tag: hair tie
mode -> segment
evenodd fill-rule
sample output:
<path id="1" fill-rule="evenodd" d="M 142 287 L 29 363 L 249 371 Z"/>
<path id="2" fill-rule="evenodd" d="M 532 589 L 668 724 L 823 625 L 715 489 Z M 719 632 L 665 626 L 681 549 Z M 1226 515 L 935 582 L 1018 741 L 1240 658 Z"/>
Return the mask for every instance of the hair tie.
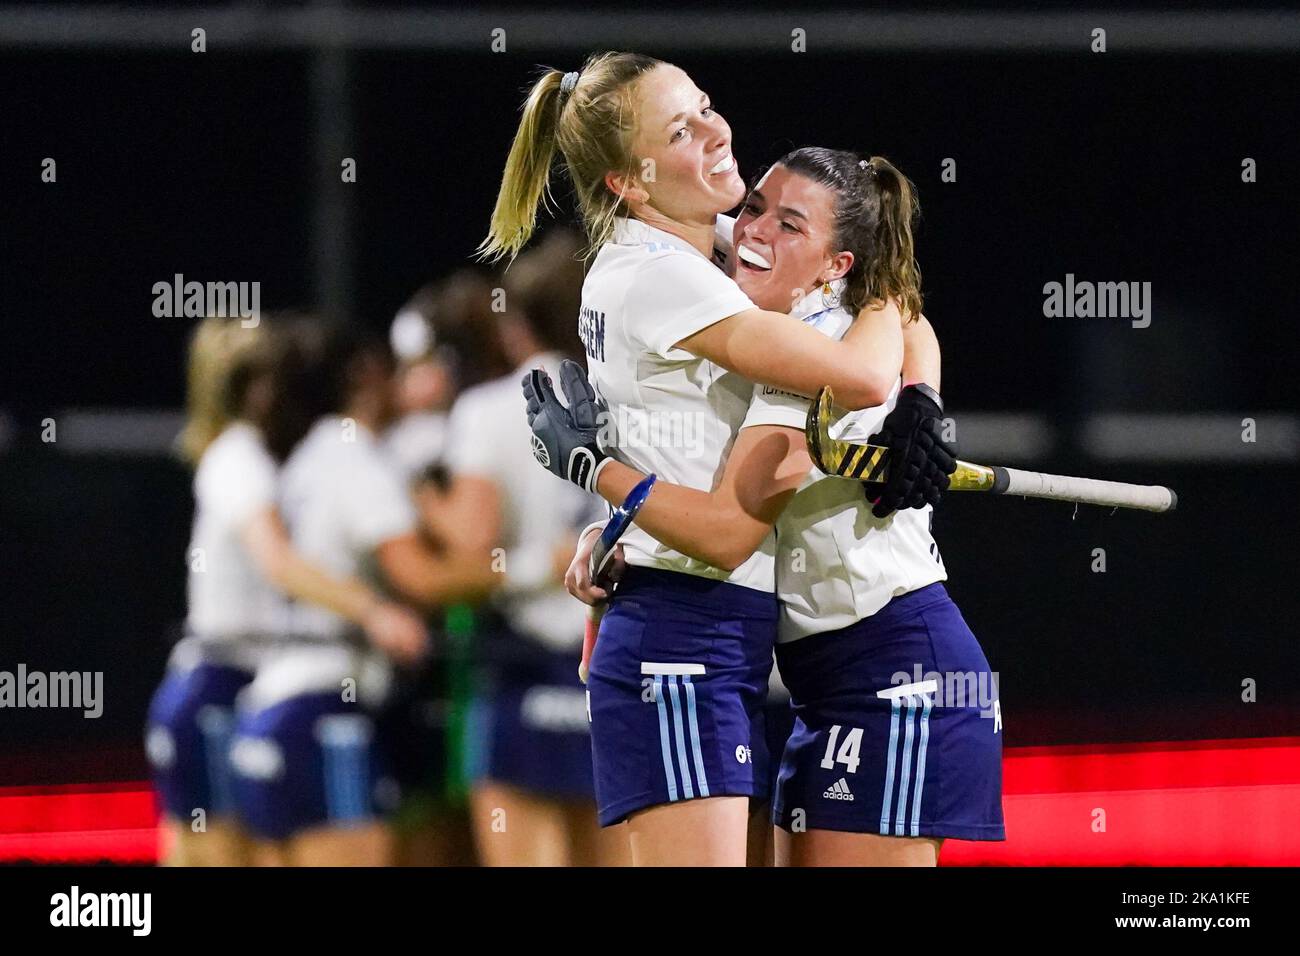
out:
<path id="1" fill-rule="evenodd" d="M 560 87 L 560 94 L 566 95 L 572 92 L 576 87 L 579 77 L 579 72 L 573 71 L 565 74 L 562 79 Z"/>

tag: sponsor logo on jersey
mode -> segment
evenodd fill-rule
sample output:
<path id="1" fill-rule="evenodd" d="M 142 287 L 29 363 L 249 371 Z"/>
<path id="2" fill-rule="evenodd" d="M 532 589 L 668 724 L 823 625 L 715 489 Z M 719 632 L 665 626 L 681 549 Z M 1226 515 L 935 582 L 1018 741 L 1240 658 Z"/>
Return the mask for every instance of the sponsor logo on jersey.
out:
<path id="1" fill-rule="evenodd" d="M 852 802 L 855 798 L 848 785 L 846 778 L 842 777 L 822 794 L 824 799 L 836 800 Z"/>
<path id="2" fill-rule="evenodd" d="M 583 307 L 580 311 L 578 328 L 579 336 L 583 343 L 585 352 L 588 357 L 605 361 L 605 338 L 606 318 L 605 313 L 593 309 L 589 307 Z"/>
<path id="3" fill-rule="evenodd" d="M 764 396 L 782 396 L 807 401 L 806 397 L 793 392 L 782 390 L 771 386 L 763 385 L 761 394 Z"/>

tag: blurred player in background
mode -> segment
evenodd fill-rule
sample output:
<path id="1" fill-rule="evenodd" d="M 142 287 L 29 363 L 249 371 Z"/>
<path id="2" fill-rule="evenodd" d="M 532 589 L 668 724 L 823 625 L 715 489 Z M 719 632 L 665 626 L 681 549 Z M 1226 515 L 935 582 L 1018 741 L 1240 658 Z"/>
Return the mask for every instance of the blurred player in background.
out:
<path id="1" fill-rule="evenodd" d="M 448 521 L 478 549 L 493 548 L 506 578 L 483 615 L 478 640 L 485 668 L 471 732 L 471 747 L 478 752 L 472 801 L 476 838 L 483 861 L 490 865 L 586 865 L 623 863 L 622 839 L 598 830 L 594 798 L 591 751 L 585 695 L 574 666 L 584 633 L 585 608 L 564 591 L 563 580 L 575 533 L 604 511 L 594 499 L 537 468 L 530 455 L 528 428 L 517 378 L 537 366 L 555 371 L 563 357 L 575 355 L 580 347 L 576 329 L 583 273 L 578 236 L 558 228 L 536 249 L 519 259 L 504 276 L 505 310 L 500 317 L 501 341 L 515 371 L 460 395 L 452 414 L 446 462 L 453 477 Z"/>
<path id="2" fill-rule="evenodd" d="M 416 500 L 433 547 L 443 549 L 441 539 L 456 535 L 440 528 L 449 481 L 444 461 L 447 413 L 461 391 L 501 374 L 508 368 L 500 347 L 495 313 L 492 309 L 495 285 L 482 270 L 462 269 L 421 288 L 396 314 L 390 329 L 390 343 L 399 363 L 395 378 L 397 419 L 382 435 L 383 450 L 398 464 Z M 411 865 L 468 865 L 475 862 L 467 795 L 464 728 L 470 707 L 475 616 L 469 605 L 453 603 L 433 611 L 428 618 L 435 649 L 418 667 L 401 671 L 382 720 L 384 736 L 393 743 L 394 772 L 402 783 L 403 803 L 396 825 L 399 862 Z"/>
<path id="3" fill-rule="evenodd" d="M 376 736 L 374 715 L 385 700 L 391 681 L 390 660 L 408 666 L 424 655 L 423 645 L 389 645 L 379 654 L 346 619 L 326 609 L 300 604 L 292 608 L 288 627 L 275 653 L 260 661 L 255 679 L 240 695 L 231 761 L 235 771 L 235 794 L 240 816 L 261 841 L 262 860 L 293 865 L 384 865 L 393 860 L 390 833 L 383 819 L 400 797 Z M 296 549 L 338 575 L 363 575 L 422 606 L 441 603 L 450 594 L 481 594 L 493 585 L 488 556 L 454 546 L 436 553 L 422 536 L 418 517 L 397 468 L 382 453 L 375 437 L 393 416 L 392 358 L 384 342 L 352 327 L 306 320 L 295 327 L 312 362 L 302 382 L 310 406 L 330 410 L 316 421 L 283 466 L 277 494 Z"/>
<path id="4" fill-rule="evenodd" d="M 304 431 L 310 417 L 286 400 L 299 357 L 287 333 L 288 319 L 266 316 L 258 326 L 246 329 L 236 319 L 208 318 L 196 328 L 190 347 L 188 375 L 188 421 L 182 437 L 182 453 L 196 466 L 194 527 L 188 555 L 188 614 L 185 637 L 172 652 L 165 678 L 150 704 L 145 743 L 163 810 L 163 862 L 174 865 L 234 865 L 247 861 L 247 840 L 233 816 L 228 748 L 236 693 L 249 682 L 271 639 L 283 628 L 287 610 L 284 595 L 324 605 L 366 630 L 372 640 L 383 646 L 410 646 L 423 639 L 422 622 L 408 610 L 386 601 L 358 579 L 331 576 L 293 550 L 274 504 L 278 466 Z"/>
<path id="5" fill-rule="evenodd" d="M 390 327 L 390 343 L 396 359 L 397 419 L 383 435 L 383 445 L 412 481 L 440 465 L 444 448 L 447 415 L 457 395 L 467 388 L 498 377 L 508 371 L 497 333 L 496 315 L 492 312 L 493 284 L 483 272 L 464 268 L 439 281 L 424 286 L 399 310 Z"/>

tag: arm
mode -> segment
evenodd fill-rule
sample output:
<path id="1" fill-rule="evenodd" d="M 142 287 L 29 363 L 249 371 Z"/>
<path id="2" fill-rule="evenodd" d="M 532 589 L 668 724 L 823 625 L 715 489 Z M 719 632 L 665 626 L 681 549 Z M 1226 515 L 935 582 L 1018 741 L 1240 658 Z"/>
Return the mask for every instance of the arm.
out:
<path id="1" fill-rule="evenodd" d="M 730 571 L 755 551 L 811 467 L 802 431 L 773 425 L 759 425 L 742 429 L 728 459 L 720 487 L 710 494 L 660 481 L 638 515 L 637 524 L 667 546 Z M 920 380 L 938 389 L 941 361 L 938 342 L 930 323 L 922 315 L 916 322 L 901 324 L 904 385 Z M 615 461 L 600 471 L 596 489 L 611 503 L 618 504 L 642 477 L 641 472 Z"/>
<path id="2" fill-rule="evenodd" d="M 426 491 L 416 494 L 422 520 L 439 541 L 458 540 L 465 549 L 489 552 L 499 539 L 501 520 L 501 498 L 498 484 L 489 478 L 473 474 L 457 474 L 445 494 Z"/>
<path id="3" fill-rule="evenodd" d="M 382 599 L 372 588 L 355 578 L 337 578 L 304 559 L 293 549 L 291 541 L 276 511 L 270 508 L 257 512 L 242 529 L 242 540 L 263 575 L 277 588 L 295 599 L 325 608 L 359 625 L 363 624 L 366 613 Z"/>
<path id="4" fill-rule="evenodd" d="M 438 605 L 458 601 L 475 601 L 487 596 L 501 581 L 502 575 L 494 572 L 492 555 L 488 551 L 457 546 L 443 553 L 436 553 L 414 532 L 383 541 L 375 550 L 376 559 L 388 582 L 407 599 L 419 604 Z"/>
<path id="5" fill-rule="evenodd" d="M 637 516 L 635 524 L 669 547 L 723 570 L 733 570 L 750 557 L 759 546 L 812 467 L 801 430 L 778 426 L 760 425 L 742 429 L 730 452 L 718 488 L 708 493 L 659 480 Z M 634 485 L 644 477 L 639 471 L 613 460 L 598 474 L 597 491 L 612 503 L 621 503 Z"/>
<path id="6" fill-rule="evenodd" d="M 920 383 L 929 384 L 936 392 L 940 392 L 941 378 L 941 356 L 939 344 L 931 324 L 922 314 L 916 322 L 904 324 L 902 331 L 904 350 L 902 377 L 904 386 Z"/>
<path id="7" fill-rule="evenodd" d="M 413 661 L 423 653 L 428 639 L 422 620 L 408 609 L 385 599 L 366 584 L 355 578 L 337 578 L 303 558 L 293 547 L 287 532 L 275 508 L 265 508 L 255 513 L 244 525 L 241 534 L 242 541 L 263 575 L 277 588 L 295 599 L 323 607 L 362 627 L 373 644 L 400 660 Z"/>
<path id="8" fill-rule="evenodd" d="M 758 309 L 748 310 L 715 323 L 679 341 L 677 346 L 757 382 L 811 397 L 826 384 L 833 388 L 838 406 L 853 410 L 875 406 L 885 402 L 897 378 L 903 359 L 902 319 L 895 301 L 881 307 L 864 309 L 841 340 L 834 340 L 802 322 L 792 322 L 790 316 Z"/>
<path id="9" fill-rule="evenodd" d="M 456 475 L 446 495 L 429 488 L 416 494 L 425 525 L 445 548 L 455 547 L 463 554 L 476 555 L 489 554 L 502 547 L 502 490 L 497 481 L 485 474 L 468 473 Z M 498 561 L 494 553 L 495 584 L 507 595 L 541 590 L 554 587 L 561 583 L 572 552 L 571 540 L 567 534 L 562 541 L 521 543 L 505 550 Z M 482 596 L 478 592 L 464 596 L 467 601 Z"/>

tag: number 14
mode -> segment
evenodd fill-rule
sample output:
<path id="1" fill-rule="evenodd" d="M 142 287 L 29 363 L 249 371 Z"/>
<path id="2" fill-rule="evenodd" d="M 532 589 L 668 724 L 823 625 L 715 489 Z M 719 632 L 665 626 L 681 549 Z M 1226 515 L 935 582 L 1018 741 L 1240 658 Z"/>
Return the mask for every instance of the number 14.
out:
<path id="1" fill-rule="evenodd" d="M 836 754 L 835 748 L 842 725 L 832 725 L 825 755 L 821 762 L 821 768 L 826 769 L 833 769 L 836 762 L 844 763 L 847 767 L 849 773 L 856 773 L 857 768 L 860 761 L 860 752 L 863 734 L 863 728 L 849 728 L 844 740 Z"/>

